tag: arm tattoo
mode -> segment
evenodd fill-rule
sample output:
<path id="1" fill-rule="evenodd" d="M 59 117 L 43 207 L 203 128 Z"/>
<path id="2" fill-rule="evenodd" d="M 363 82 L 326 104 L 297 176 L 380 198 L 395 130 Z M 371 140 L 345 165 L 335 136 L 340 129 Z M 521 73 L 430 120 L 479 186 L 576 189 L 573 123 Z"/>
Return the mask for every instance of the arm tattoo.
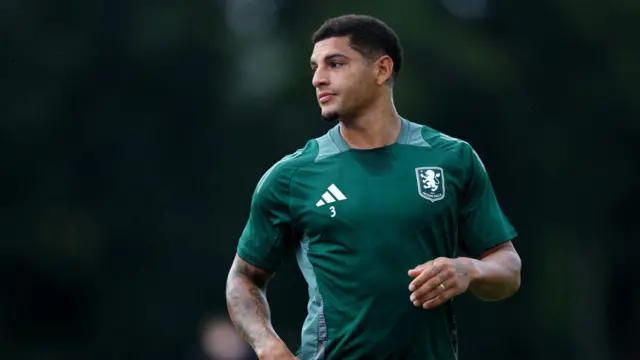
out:
<path id="1" fill-rule="evenodd" d="M 227 308 L 232 321 L 240 334 L 254 349 L 270 339 L 274 339 L 275 335 L 270 322 L 270 311 L 266 296 L 266 279 L 263 274 L 259 274 L 246 263 L 240 261 L 235 263 L 229 275 L 226 292 Z"/>

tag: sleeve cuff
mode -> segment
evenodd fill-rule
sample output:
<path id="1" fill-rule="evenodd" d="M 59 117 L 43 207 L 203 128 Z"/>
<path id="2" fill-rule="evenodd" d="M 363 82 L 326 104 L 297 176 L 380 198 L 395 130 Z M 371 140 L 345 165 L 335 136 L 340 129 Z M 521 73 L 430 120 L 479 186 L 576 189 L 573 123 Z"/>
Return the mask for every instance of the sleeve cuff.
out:
<path id="1" fill-rule="evenodd" d="M 271 273 L 276 271 L 276 266 L 273 261 L 267 261 L 255 255 L 255 253 L 247 249 L 243 246 L 238 246 L 237 251 L 237 255 L 241 258 L 246 262 L 253 266 L 264 270 Z"/>

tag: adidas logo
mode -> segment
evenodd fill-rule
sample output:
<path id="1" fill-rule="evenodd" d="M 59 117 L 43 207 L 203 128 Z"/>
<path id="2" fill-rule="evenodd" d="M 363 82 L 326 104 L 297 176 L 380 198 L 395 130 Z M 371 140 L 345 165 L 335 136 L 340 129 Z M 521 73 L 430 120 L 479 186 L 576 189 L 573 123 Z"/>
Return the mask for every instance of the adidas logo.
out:
<path id="1" fill-rule="evenodd" d="M 326 192 L 322 195 L 322 199 L 317 202 L 315 206 L 320 207 L 326 204 L 333 203 L 333 202 L 346 200 L 348 198 L 333 184 L 328 187 L 328 191 Z"/>

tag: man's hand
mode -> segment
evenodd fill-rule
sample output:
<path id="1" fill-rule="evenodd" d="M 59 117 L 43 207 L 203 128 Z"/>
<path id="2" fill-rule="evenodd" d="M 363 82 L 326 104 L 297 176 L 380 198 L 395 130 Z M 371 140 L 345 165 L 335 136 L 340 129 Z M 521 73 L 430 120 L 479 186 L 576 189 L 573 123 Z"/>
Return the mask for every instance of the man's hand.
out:
<path id="1" fill-rule="evenodd" d="M 473 278 L 475 269 L 471 259 L 461 258 L 453 259 L 440 257 L 409 270 L 408 275 L 414 279 L 408 287 L 411 292 L 410 301 L 417 307 L 421 306 L 426 309 L 433 308 L 444 303 L 453 297 L 466 292 Z"/>

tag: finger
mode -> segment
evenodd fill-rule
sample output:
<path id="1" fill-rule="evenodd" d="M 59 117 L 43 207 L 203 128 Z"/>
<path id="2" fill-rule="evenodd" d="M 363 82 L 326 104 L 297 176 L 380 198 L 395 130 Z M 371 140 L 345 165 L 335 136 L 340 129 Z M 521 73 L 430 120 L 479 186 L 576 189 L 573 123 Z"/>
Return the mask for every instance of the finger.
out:
<path id="1" fill-rule="evenodd" d="M 413 292 L 420 287 L 427 281 L 431 278 L 437 275 L 440 271 L 440 266 L 435 265 L 423 270 L 409 285 L 409 290 Z"/>
<path id="2" fill-rule="evenodd" d="M 421 274 L 423 270 L 428 268 L 432 266 L 434 261 L 433 260 L 419 265 L 414 268 L 409 270 L 407 274 L 411 277 L 416 277 Z"/>
<path id="3" fill-rule="evenodd" d="M 416 268 L 408 271 L 408 275 L 413 278 L 417 277 L 418 276 L 422 273 L 423 269 L 424 268 Z"/>
<path id="4" fill-rule="evenodd" d="M 446 263 L 451 260 L 451 259 L 444 257 L 439 257 L 435 259 L 434 259 L 423 264 L 421 264 L 417 266 L 413 269 L 409 270 L 409 276 L 414 277 L 415 277 L 421 274 L 424 270 L 433 267 L 431 266 L 441 265 L 444 263 Z"/>
<path id="5" fill-rule="evenodd" d="M 430 291 L 426 293 L 423 296 L 416 298 L 420 306 L 427 302 L 440 296 L 446 292 L 451 291 L 455 293 L 455 294 L 459 293 L 459 289 L 457 281 L 453 276 L 445 281 L 437 285 Z"/>
<path id="6" fill-rule="evenodd" d="M 431 309 L 441 305 L 448 301 L 452 298 L 457 295 L 457 290 L 455 287 L 447 290 L 440 294 L 436 297 L 427 301 L 422 305 L 424 309 Z"/>
<path id="7" fill-rule="evenodd" d="M 411 301 L 415 303 L 418 302 L 418 306 L 422 304 L 426 301 L 435 297 L 439 294 L 443 292 L 450 287 L 455 285 L 455 279 L 453 279 L 453 272 L 452 272 L 445 269 L 440 272 L 434 277 L 429 280 L 422 286 L 412 293 L 410 297 Z M 439 285 L 444 285 L 444 289 Z"/>

